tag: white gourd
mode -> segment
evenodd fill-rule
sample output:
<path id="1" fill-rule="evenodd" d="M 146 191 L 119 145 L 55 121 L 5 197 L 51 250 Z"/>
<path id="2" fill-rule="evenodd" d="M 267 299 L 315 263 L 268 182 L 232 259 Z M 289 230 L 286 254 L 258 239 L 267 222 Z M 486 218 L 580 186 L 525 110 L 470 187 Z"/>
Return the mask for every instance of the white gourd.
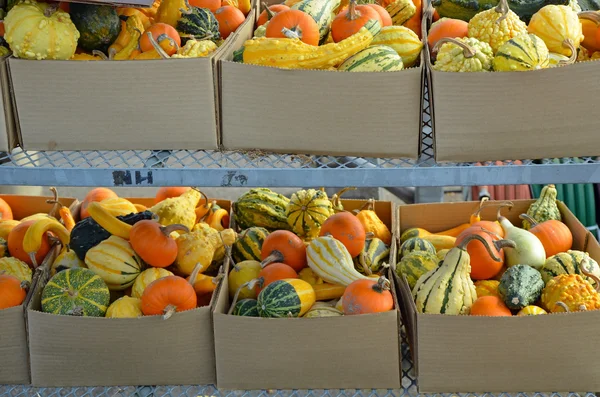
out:
<path id="1" fill-rule="evenodd" d="M 307 248 L 307 258 L 308 266 L 320 277 L 325 281 L 334 284 L 347 286 L 356 280 L 365 279 L 370 279 L 355 270 L 352 258 L 346 247 L 341 242 L 330 236 L 325 236 L 314 239 Z"/>
<path id="2" fill-rule="evenodd" d="M 546 254 L 542 243 L 535 235 L 528 231 L 514 226 L 507 218 L 501 216 L 498 219 L 505 233 L 504 239 L 511 240 L 516 244 L 516 248 L 505 247 L 505 262 L 508 267 L 519 264 L 528 265 L 540 271 L 546 260 Z"/>

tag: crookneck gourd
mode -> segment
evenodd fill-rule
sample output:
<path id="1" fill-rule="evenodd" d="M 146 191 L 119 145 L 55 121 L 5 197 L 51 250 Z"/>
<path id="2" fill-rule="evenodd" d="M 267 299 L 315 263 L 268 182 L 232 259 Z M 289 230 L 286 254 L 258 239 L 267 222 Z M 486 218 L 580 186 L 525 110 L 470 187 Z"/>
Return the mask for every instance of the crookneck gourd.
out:
<path id="1" fill-rule="evenodd" d="M 503 44 L 514 37 L 527 32 L 527 25 L 519 19 L 518 15 L 511 11 L 506 0 L 501 0 L 497 7 L 481 12 L 476 15 L 469 21 L 468 28 L 469 37 L 475 38 L 481 41 L 488 43 L 495 53 Z"/>
<path id="2" fill-rule="evenodd" d="M 539 223 L 550 219 L 561 220 L 561 214 L 557 204 L 557 191 L 555 185 L 549 184 L 542 189 L 540 196 L 535 202 L 531 204 L 527 212 L 528 215 Z M 523 228 L 528 229 L 531 227 L 530 223 L 525 220 L 523 222 Z"/>
<path id="3" fill-rule="evenodd" d="M 470 235 L 461 242 L 461 244 L 449 251 L 440 266 L 430 271 L 419 278 L 413 290 L 417 311 L 421 313 L 457 315 L 469 313 L 471 307 L 477 298 L 475 286 L 470 277 L 471 268 L 469 255 L 466 249 L 467 244 L 474 240 L 480 241 L 495 260 L 500 261 L 491 250 L 486 240 L 478 235 Z"/>
<path id="4" fill-rule="evenodd" d="M 433 69 L 446 72 L 475 72 L 488 71 L 492 69 L 493 52 L 491 47 L 486 43 L 473 38 L 459 38 L 455 39 L 449 38 L 444 38 L 439 40 L 433 48 L 433 52 L 437 52 L 437 57 L 433 65 Z"/>

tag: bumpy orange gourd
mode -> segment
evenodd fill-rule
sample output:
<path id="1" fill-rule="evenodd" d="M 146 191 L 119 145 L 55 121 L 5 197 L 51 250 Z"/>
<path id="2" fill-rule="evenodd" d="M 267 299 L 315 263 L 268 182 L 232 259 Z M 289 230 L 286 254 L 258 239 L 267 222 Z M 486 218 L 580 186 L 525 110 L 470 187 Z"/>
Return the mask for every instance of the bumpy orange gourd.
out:
<path id="1" fill-rule="evenodd" d="M 589 310 L 596 310 L 600 309 L 600 295 L 596 289 L 586 280 L 580 274 L 562 274 L 555 277 L 548 282 L 542 292 L 541 301 L 544 308 L 550 313 Z M 600 288 L 599 280 L 593 276 L 597 284 Z"/>
<path id="2" fill-rule="evenodd" d="M 352 315 L 384 312 L 392 310 L 394 306 L 393 297 L 390 291 L 390 282 L 385 277 L 381 277 L 377 280 L 370 280 L 364 279 L 355 281 L 346 287 L 345 291 L 342 297 L 342 301 L 343 311 L 345 315 Z"/>

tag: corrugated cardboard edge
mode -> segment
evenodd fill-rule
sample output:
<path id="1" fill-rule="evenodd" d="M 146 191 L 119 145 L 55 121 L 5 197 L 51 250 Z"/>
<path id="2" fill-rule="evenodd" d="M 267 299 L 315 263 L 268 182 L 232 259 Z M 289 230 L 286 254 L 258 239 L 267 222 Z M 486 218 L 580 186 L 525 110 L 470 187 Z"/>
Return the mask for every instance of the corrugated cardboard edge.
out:
<path id="1" fill-rule="evenodd" d="M 17 146 L 18 140 L 18 133 L 16 127 L 12 89 L 12 82 L 10 78 L 9 65 L 7 61 L 10 55 L 0 58 L 0 80 L 2 100 L 2 105 L 4 113 L 4 121 L 5 131 L 0 133 L 0 151 L 10 152 L 13 148 Z M 5 142 L 3 138 L 4 134 L 7 137 Z"/>

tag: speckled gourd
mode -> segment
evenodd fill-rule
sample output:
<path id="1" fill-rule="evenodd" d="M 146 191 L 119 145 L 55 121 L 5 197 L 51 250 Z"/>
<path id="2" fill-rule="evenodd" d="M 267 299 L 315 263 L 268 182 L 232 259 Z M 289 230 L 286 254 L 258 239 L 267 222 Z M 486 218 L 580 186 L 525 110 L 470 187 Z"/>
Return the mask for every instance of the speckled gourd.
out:
<path id="1" fill-rule="evenodd" d="M 533 203 L 532 203 L 528 209 L 527 214 L 539 223 L 552 219 L 561 221 L 561 214 L 557 204 L 557 191 L 554 184 L 550 184 L 543 187 L 538 199 Z M 523 228 L 527 230 L 531 227 L 530 223 L 525 219 L 523 222 Z"/>

